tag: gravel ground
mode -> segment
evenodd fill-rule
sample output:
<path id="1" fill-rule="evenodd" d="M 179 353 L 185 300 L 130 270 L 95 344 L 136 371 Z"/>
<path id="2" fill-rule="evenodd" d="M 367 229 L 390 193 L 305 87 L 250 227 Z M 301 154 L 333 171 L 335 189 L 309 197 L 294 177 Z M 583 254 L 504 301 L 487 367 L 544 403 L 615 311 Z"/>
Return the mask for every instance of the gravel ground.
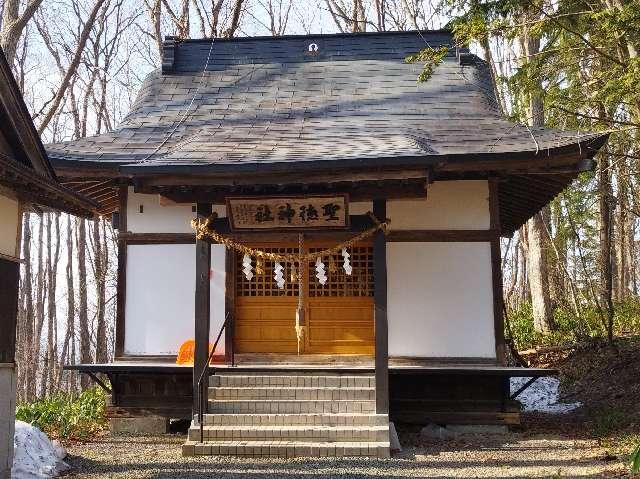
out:
<path id="1" fill-rule="evenodd" d="M 106 435 L 91 442 L 69 444 L 67 461 L 74 469 L 65 477 L 84 478 L 160 478 L 164 479 L 243 478 L 277 479 L 302 478 L 333 478 L 340 477 L 354 479 L 374 477 L 483 478 L 627 477 L 626 468 L 621 459 L 608 456 L 607 452 L 593 440 L 513 433 L 500 437 L 479 437 L 463 441 L 425 442 L 416 432 L 400 430 L 404 451 L 387 460 L 349 459 L 248 459 L 215 457 L 183 458 L 180 454 L 180 445 L 185 437 L 180 435 L 169 435 L 158 437 L 113 437 Z"/>

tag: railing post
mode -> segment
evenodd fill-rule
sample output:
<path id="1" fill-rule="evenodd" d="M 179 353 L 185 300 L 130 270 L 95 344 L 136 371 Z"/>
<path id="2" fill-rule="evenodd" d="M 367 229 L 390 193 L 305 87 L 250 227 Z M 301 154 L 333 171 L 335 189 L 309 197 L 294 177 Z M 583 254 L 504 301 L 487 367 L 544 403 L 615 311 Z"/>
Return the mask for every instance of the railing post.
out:
<path id="1" fill-rule="evenodd" d="M 207 410 L 208 396 L 208 385 L 210 373 L 210 364 L 213 358 L 223 332 L 224 332 L 229 325 L 229 314 L 228 312 L 215 340 L 215 341 L 209 353 L 205 364 L 197 380 L 198 402 L 198 408 L 197 412 L 198 416 L 198 421 L 200 432 L 200 442 L 203 442 L 203 433 L 204 425 L 203 421 L 205 412 Z"/>

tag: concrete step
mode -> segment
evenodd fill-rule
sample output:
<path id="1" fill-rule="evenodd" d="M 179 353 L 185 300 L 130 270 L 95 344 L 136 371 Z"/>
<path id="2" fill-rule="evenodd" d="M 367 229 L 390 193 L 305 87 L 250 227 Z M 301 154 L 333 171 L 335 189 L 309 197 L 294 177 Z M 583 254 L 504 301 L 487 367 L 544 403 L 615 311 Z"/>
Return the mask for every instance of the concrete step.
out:
<path id="1" fill-rule="evenodd" d="M 235 441 L 208 441 L 201 443 L 193 441 L 187 441 L 182 447 L 183 456 L 206 455 L 217 455 L 263 457 L 279 457 L 283 458 L 302 457 L 369 457 L 386 458 L 390 457 L 389 441 L 373 442 L 305 442 L 280 440 L 282 441 Z"/>
<path id="2" fill-rule="evenodd" d="M 250 386 L 252 387 L 209 387 L 209 399 L 263 399 L 296 400 L 375 400 L 375 389 L 371 387 L 323 387 L 325 386 L 306 387 L 268 386 L 266 387 Z"/>
<path id="3" fill-rule="evenodd" d="M 350 441 L 365 442 L 369 441 L 380 442 L 389 441 L 389 426 L 318 426 L 314 425 L 258 426 L 253 425 L 243 426 L 216 426 L 203 426 L 203 441 L 220 441 L 229 440 L 244 441 L 248 440 L 273 441 L 324 442 L 331 442 Z M 192 426 L 189 430 L 188 436 L 189 440 L 200 441 L 200 427 Z"/>
<path id="4" fill-rule="evenodd" d="M 205 414 L 203 420 L 204 426 L 238 426 L 261 425 L 261 426 L 306 425 L 343 426 L 388 426 L 388 416 L 384 414 L 366 413 L 368 414 L 342 413 L 303 413 L 301 414 Z"/>
<path id="5" fill-rule="evenodd" d="M 316 374 L 312 375 L 308 374 L 282 375 L 255 375 L 245 374 L 239 375 L 226 373 L 228 374 L 218 374 L 210 376 L 209 383 L 211 387 L 321 387 L 375 387 L 375 377 L 372 375 L 322 375 Z"/>
<path id="6" fill-rule="evenodd" d="M 318 413 L 375 413 L 375 400 L 344 400 L 340 399 L 336 400 L 289 400 L 267 399 L 235 399 L 223 400 L 218 399 L 209 401 L 208 408 L 208 413 L 245 414 L 265 413 L 268 414 L 295 414 Z"/>
<path id="7" fill-rule="evenodd" d="M 268 457 L 286 457 L 356 456 L 389 457 L 389 428 L 388 415 L 375 414 L 375 377 L 370 374 L 344 373 L 316 373 L 304 371 L 294 371 L 290 374 L 279 372 L 251 373 L 224 372 L 209 378 L 208 411 L 203 420 L 203 442 L 200 442 L 200 427 L 194 422 L 189 430 L 188 440 L 183 447 L 183 455 L 222 455 Z"/>

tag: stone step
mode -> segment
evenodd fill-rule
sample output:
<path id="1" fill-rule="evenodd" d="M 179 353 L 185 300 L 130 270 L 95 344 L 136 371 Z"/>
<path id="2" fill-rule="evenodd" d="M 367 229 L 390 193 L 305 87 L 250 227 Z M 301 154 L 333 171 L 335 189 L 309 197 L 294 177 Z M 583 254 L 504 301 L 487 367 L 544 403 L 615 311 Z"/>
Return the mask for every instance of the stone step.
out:
<path id="1" fill-rule="evenodd" d="M 274 414 L 338 413 L 375 413 L 375 400 L 344 400 L 340 399 L 336 400 L 304 400 L 252 399 L 233 399 L 225 400 L 218 399 L 209 401 L 208 408 L 208 413 L 245 414 L 253 414 L 257 413 Z"/>
<path id="2" fill-rule="evenodd" d="M 220 441 L 229 440 L 244 441 L 248 440 L 273 441 L 324 442 L 356 441 L 361 442 L 373 441 L 378 442 L 389 440 L 389 426 L 318 426 L 314 425 L 282 426 L 261 426 L 250 425 L 246 426 L 203 426 L 203 441 Z M 189 440 L 200 441 L 200 427 L 190 427 L 188 435 Z"/>
<path id="3" fill-rule="evenodd" d="M 375 387 L 375 377 L 372 375 L 258 375 L 239 375 L 226 373 L 228 374 L 218 374 L 210 376 L 209 383 L 210 387 L 272 387 L 276 386 L 281 387 Z"/>
<path id="4" fill-rule="evenodd" d="M 183 456 L 206 455 L 247 456 L 254 457 L 279 457 L 283 458 L 302 457 L 369 457 L 386 458 L 390 457 L 389 441 L 373 442 L 311 442 L 289 441 L 242 441 L 208 441 L 201 443 L 193 441 L 187 441 L 182 447 Z"/>
<path id="5" fill-rule="evenodd" d="M 252 387 L 213 387 L 209 388 L 209 399 L 265 399 L 298 400 L 371 400 L 375 399 L 375 389 L 371 387 L 292 387 L 276 386 L 260 387 L 254 386 Z"/>
<path id="6" fill-rule="evenodd" d="M 340 426 L 388 426 L 388 416 L 385 414 L 377 414 L 373 413 L 367 414 L 341 413 L 303 413 L 301 414 L 205 414 L 203 418 L 203 422 L 205 426 L 241 426 L 258 425 L 262 426 L 307 425 Z"/>

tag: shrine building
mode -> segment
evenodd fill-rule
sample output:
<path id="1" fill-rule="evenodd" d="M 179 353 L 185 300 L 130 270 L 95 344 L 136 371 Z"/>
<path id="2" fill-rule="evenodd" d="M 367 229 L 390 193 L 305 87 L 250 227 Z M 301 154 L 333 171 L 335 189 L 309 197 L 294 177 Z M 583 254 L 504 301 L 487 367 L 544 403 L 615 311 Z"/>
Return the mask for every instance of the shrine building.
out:
<path id="1" fill-rule="evenodd" d="M 145 416 L 193 419 L 183 454 L 389 456 L 389 421 L 423 424 L 515 424 L 520 420 L 517 398 L 509 392 L 509 377 L 536 377 L 554 372 L 508 366 L 505 357 L 500 239 L 511 235 L 582 173 L 593 168 L 592 158 L 606 140 L 606 136 L 523 126 L 509 121 L 500 113 L 489 65 L 466 49 L 457 48 L 449 31 L 425 31 L 193 40 L 165 39 L 161 68 L 147 77 L 129 114 L 113 132 L 46 147 L 58 176 L 69 186 L 100 203 L 101 214 L 111 215 L 118 230 L 118 275 L 115 361 L 111 364 L 70 366 L 91 375 L 106 373 L 112 397 L 108 412 L 116 420 Z M 405 63 L 405 58 L 422 50 L 445 46 L 449 52 L 426 81 L 418 82 L 423 65 Z"/>

